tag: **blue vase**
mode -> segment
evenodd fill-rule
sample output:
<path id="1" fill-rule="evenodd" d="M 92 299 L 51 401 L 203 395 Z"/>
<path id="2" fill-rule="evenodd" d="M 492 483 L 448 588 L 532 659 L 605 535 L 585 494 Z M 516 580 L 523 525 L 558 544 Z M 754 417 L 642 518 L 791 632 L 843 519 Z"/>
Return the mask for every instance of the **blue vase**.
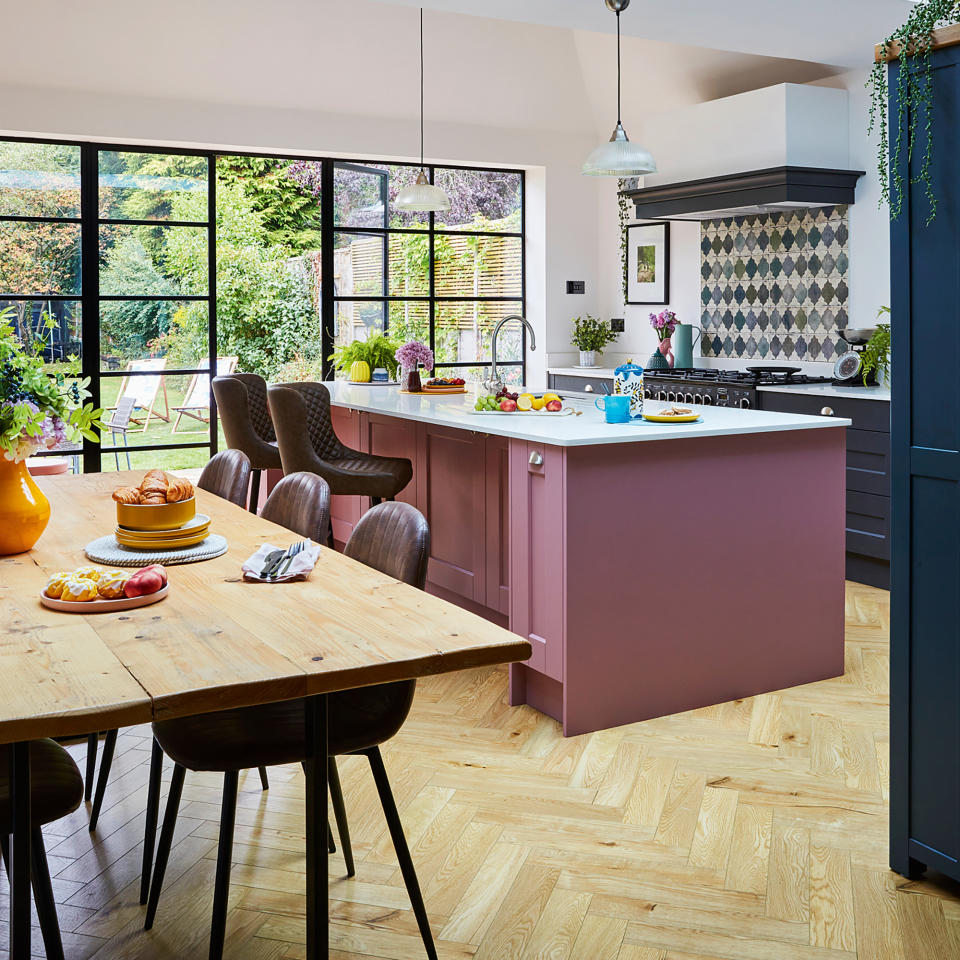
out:
<path id="1" fill-rule="evenodd" d="M 650 357 L 646 365 L 646 370 L 666 370 L 670 369 L 669 364 L 664 356 L 657 349 Z"/>

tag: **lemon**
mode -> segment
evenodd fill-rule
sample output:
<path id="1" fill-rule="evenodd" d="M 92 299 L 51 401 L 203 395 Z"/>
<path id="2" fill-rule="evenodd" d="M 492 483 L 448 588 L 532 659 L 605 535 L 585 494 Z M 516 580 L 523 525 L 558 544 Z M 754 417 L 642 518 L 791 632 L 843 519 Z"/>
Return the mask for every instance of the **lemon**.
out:
<path id="1" fill-rule="evenodd" d="M 532 409 L 535 401 L 533 397 L 527 393 L 523 395 L 519 396 L 516 402 L 518 410 L 524 411 L 528 411 Z"/>
<path id="2" fill-rule="evenodd" d="M 545 404 L 551 400 L 555 400 L 559 401 L 560 397 L 554 393 L 545 393 L 542 398 Z"/>
<path id="3" fill-rule="evenodd" d="M 532 401 L 532 409 L 538 411 L 543 409 L 545 405 L 546 401 L 543 397 L 534 397 Z"/>

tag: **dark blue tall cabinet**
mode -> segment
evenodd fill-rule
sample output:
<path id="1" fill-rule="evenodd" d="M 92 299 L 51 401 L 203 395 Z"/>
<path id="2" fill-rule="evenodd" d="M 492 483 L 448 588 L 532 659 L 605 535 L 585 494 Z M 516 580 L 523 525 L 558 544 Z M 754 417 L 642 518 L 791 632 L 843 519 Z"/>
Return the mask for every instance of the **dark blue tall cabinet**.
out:
<path id="1" fill-rule="evenodd" d="M 939 204 L 936 220 L 927 225 L 929 207 L 921 184 L 912 184 L 901 215 L 891 226 L 893 346 L 892 379 L 891 745 L 891 868 L 909 877 L 931 868 L 960 880 L 960 46 L 943 46 L 934 50 L 933 177 Z M 905 183 L 916 177 L 924 154 L 922 142 L 910 161 L 904 153 L 900 173 Z M 900 63 L 890 67 L 891 125 L 897 124 L 896 84 Z M 919 116 L 920 137 L 925 137 L 925 117 Z"/>

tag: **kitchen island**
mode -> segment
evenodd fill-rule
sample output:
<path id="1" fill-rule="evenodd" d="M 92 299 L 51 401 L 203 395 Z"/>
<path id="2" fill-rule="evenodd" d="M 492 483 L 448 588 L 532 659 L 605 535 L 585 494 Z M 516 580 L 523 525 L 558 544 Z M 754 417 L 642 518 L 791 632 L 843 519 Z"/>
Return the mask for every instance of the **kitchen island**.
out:
<path id="1" fill-rule="evenodd" d="M 701 423 L 656 425 L 641 421 L 609 426 L 591 402 L 567 401 L 581 415 L 475 414 L 472 396 L 404 396 L 395 388 L 330 382 L 334 425 L 342 441 L 357 450 L 411 459 L 415 477 L 399 497 L 417 506 L 430 521 L 432 542 L 427 589 L 498 622 L 532 642 L 531 660 L 511 666 L 510 703 L 527 703 L 560 721 L 567 736 L 720 703 L 844 673 L 845 419 L 703 407 Z M 360 497 L 335 497 L 332 509 L 335 540 L 345 541 L 367 505 Z"/>

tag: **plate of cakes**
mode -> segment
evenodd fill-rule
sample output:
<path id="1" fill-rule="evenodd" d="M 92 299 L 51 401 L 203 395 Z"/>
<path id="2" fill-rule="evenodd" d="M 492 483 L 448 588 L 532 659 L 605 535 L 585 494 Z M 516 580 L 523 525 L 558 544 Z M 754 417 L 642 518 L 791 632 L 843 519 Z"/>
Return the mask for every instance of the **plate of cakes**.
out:
<path id="1" fill-rule="evenodd" d="M 209 535 L 210 517 L 196 512 L 195 488 L 189 480 L 175 477 L 160 470 L 150 470 L 137 487 L 119 487 L 113 493 L 117 515 L 116 540 L 122 547 L 151 551 L 181 549 L 201 543 Z"/>
<path id="2" fill-rule="evenodd" d="M 57 572 L 50 576 L 40 595 L 41 605 L 58 611 L 83 614 L 121 611 L 156 603 L 168 595 L 169 587 L 166 571 L 162 565 L 155 564 L 136 571 L 104 568 L 91 565 L 79 567 L 74 570 Z"/>

